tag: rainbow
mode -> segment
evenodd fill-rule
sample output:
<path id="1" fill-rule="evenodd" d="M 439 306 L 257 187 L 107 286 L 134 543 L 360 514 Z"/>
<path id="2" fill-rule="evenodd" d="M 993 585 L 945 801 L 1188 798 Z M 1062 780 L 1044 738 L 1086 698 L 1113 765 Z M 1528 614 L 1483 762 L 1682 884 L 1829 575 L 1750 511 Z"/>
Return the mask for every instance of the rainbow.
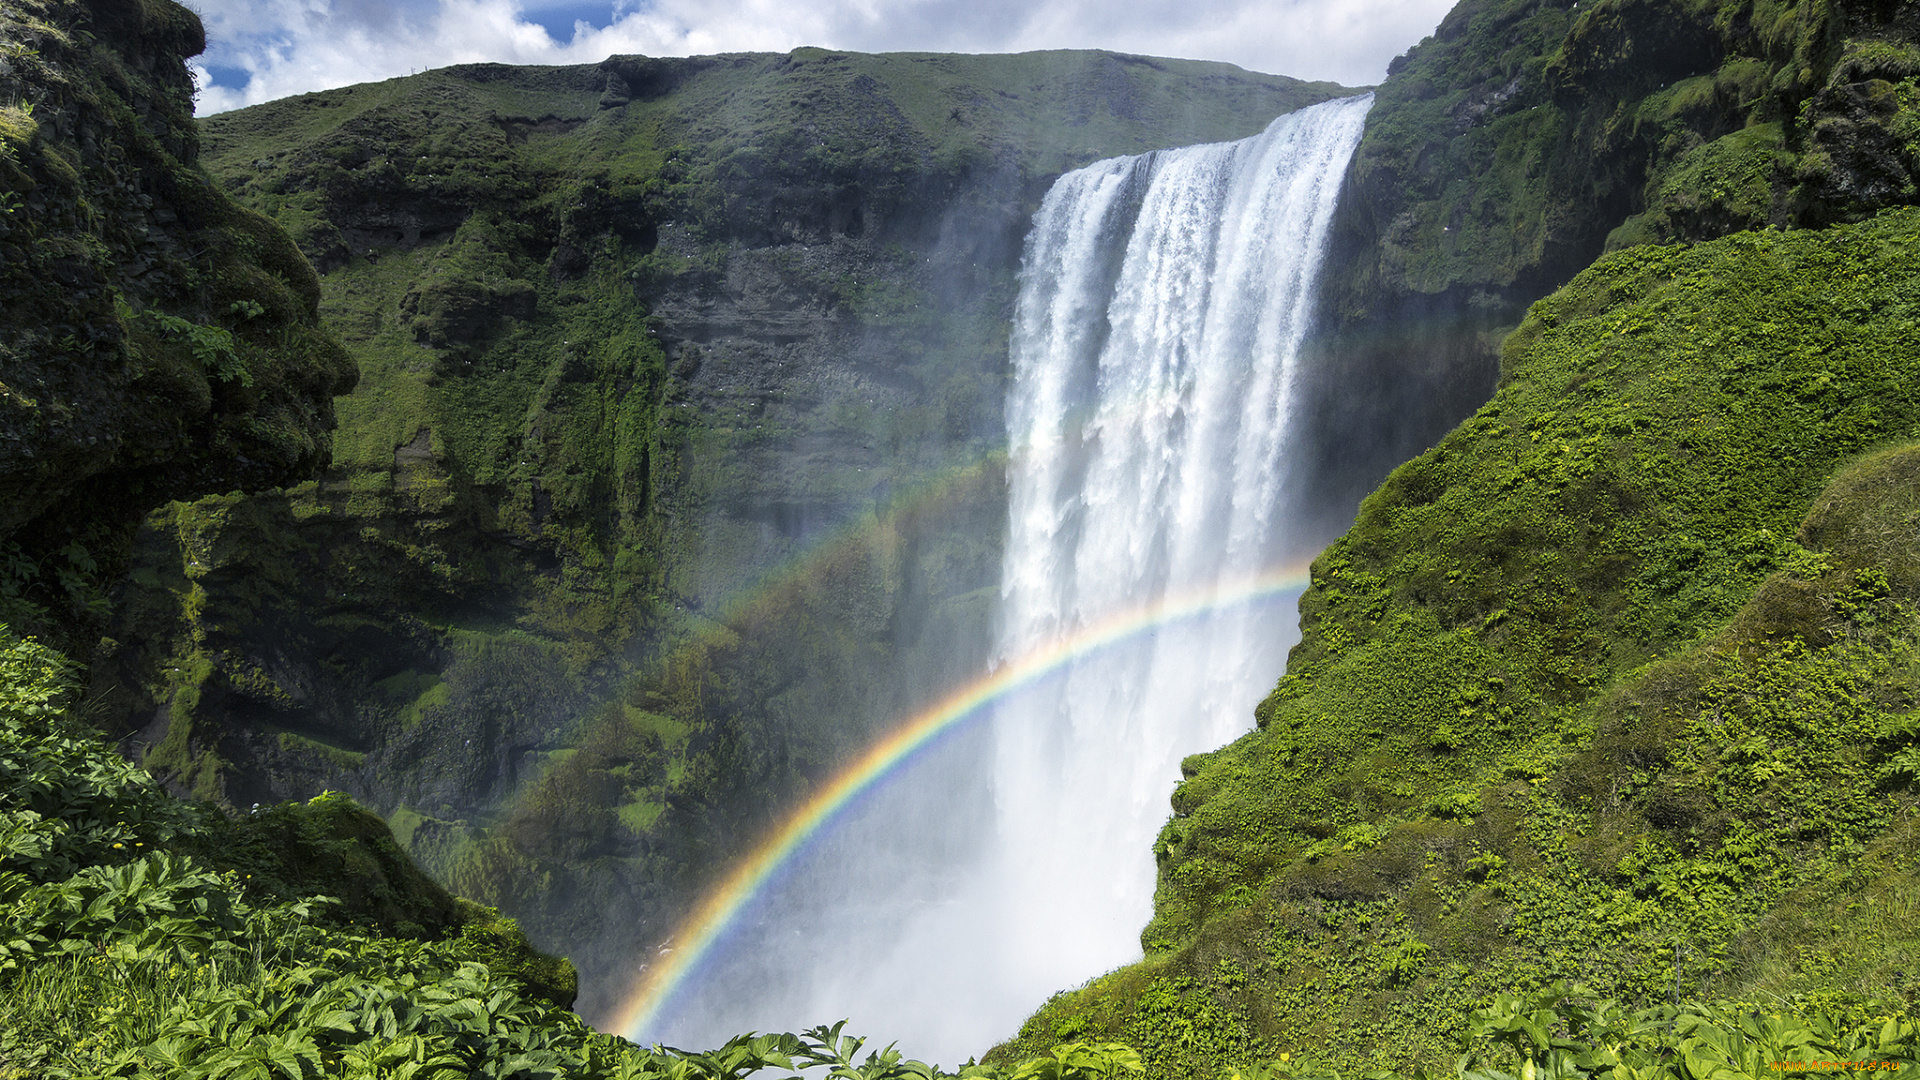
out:
<path id="1" fill-rule="evenodd" d="M 739 913 L 746 908 L 789 859 L 848 805 L 946 731 L 982 713 L 986 706 L 1079 660 L 1165 625 L 1306 588 L 1309 570 L 1303 562 L 1254 577 L 1175 596 L 1107 618 L 1002 665 L 924 708 L 862 753 L 744 856 L 679 925 L 660 957 L 644 971 L 632 991 L 617 1008 L 608 1029 L 639 1041 L 644 1031 L 654 1027 L 663 1008 L 714 947 Z"/>

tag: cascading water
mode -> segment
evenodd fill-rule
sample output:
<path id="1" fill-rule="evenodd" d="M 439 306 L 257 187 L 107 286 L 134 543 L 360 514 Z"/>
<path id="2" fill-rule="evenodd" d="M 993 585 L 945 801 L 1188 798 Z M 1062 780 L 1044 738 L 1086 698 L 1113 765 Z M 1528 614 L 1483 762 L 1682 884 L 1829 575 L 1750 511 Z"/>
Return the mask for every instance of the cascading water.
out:
<path id="1" fill-rule="evenodd" d="M 1289 558 L 1287 457 L 1299 356 L 1338 189 L 1371 104 L 1371 95 L 1329 102 L 1282 117 L 1255 138 L 1104 161 L 1063 176 L 1046 196 L 1029 235 L 1011 348 L 1009 516 L 997 656 L 1002 664 L 1175 596 L 1188 608 L 1240 596 Z M 1139 956 L 1137 936 L 1152 912 L 1152 845 L 1183 755 L 1217 747 L 1247 729 L 1296 632 L 1288 605 L 1224 603 L 1204 616 L 1161 626 L 999 703 L 988 727 L 952 740 L 867 801 L 765 895 L 702 991 L 673 1009 L 665 1038 L 697 1046 L 742 1030 L 792 1029 L 841 1017 L 917 1056 L 952 1063 L 1005 1037 L 1049 994 Z"/>

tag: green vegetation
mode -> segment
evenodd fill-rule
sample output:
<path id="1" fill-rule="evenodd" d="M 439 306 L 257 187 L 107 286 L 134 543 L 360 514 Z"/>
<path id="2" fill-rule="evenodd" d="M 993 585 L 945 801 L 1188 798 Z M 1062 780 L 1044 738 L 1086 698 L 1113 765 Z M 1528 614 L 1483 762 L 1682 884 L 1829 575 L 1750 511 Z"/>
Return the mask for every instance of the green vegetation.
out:
<path id="1" fill-rule="evenodd" d="M 1139 1073 L 1138 1055 L 1122 1046 L 1068 1043 L 1006 1070 L 968 1064 L 955 1075 L 909 1059 L 892 1047 L 860 1056 L 866 1040 L 842 1035 L 842 1023 L 800 1035 L 742 1036 L 711 1052 L 646 1049 L 589 1029 L 571 1012 L 572 968 L 531 950 L 513 921 L 443 892 L 411 867 L 379 820 L 337 793 L 232 817 L 210 804 L 177 802 L 66 711 L 76 689 L 71 665 L 57 653 L 0 625 L 0 1077 L 310 1079 L 326 1076 L 389 1080 L 731 1080 L 753 1072 L 821 1066 L 844 1080 L 929 1080 L 952 1076 L 1007 1080 L 1114 1080 Z"/>
<path id="2" fill-rule="evenodd" d="M 1124 1045 L 1072 1039 L 1014 1065 L 965 1065 L 952 1074 L 907 1058 L 891 1046 L 862 1056 L 866 1041 L 842 1034 L 842 1023 L 796 1035 L 742 1036 L 713 1051 L 647 1050 L 587 1029 L 570 1011 L 571 968 L 531 951 L 510 919 L 451 898 L 413 871 L 378 820 L 335 793 L 232 818 L 213 806 L 172 800 L 65 710 L 74 692 L 71 667 L 57 654 L 0 626 L 0 1076 L 275 1078 L 574 1078 L 714 1080 L 818 1065 L 844 1080 L 1118 1080 L 1143 1074 L 1140 1055 Z M 1554 987 L 1526 1000 L 1505 995 L 1474 1017 L 1474 1046 L 1458 1072 L 1470 1080 L 1509 1076 L 1494 1067 L 1520 1059 L 1526 1075 L 1701 1078 L 1757 1074 L 1757 1063 L 1832 1059 L 1913 1063 L 1914 1023 L 1859 1010 L 1821 1013 L 1808 1023 L 1775 1012 L 1663 1007 L 1633 1013 Z M 1282 1060 L 1249 1075 L 1274 1078 L 1328 1076 L 1318 1063 Z"/>
<path id="3" fill-rule="evenodd" d="M 1309 445 L 1341 446 L 1354 429 L 1381 432 L 1371 446 L 1330 455 L 1312 471 L 1322 499 L 1333 506 L 1327 536 L 1345 526 L 1345 514 L 1393 467 L 1427 448 L 1490 395 L 1501 341 L 1534 302 L 1564 284 L 1604 252 L 1640 244 L 1703 240 L 1768 226 L 1809 228 L 1850 221 L 1920 198 L 1915 28 L 1884 5 L 1845 0 L 1462 0 L 1430 37 L 1391 63 L 1349 173 L 1322 286 L 1323 327 Z"/>
<path id="4" fill-rule="evenodd" d="M 1153 1075 L 1197 1076 L 1290 1050 L 1349 1065 L 1435 1063 L 1493 996 L 1575 979 L 1634 1008 L 1677 998 L 1776 1002 L 1773 1008 L 1908 1011 L 1920 986 L 1906 970 L 1920 931 L 1909 903 L 1917 831 L 1908 746 L 1920 639 L 1920 533 L 1915 533 L 1920 403 L 1912 396 L 1920 212 L 1901 210 L 1831 230 L 1747 233 L 1691 247 L 1637 247 L 1608 257 L 1535 308 L 1506 345 L 1503 381 L 1492 402 L 1367 499 L 1352 530 L 1317 559 L 1287 677 L 1258 709 L 1259 730 L 1220 752 L 1189 758 L 1159 845 L 1160 883 L 1144 961 L 1049 1002 L 1011 1046 L 1027 1050 L 1062 1025 L 1138 1045 Z"/>
<path id="5" fill-rule="evenodd" d="M 1917 53 L 1908 28 L 1868 5 L 1816 0 L 1534 2 L 1530 0 L 1470 0 L 1455 7 L 1432 36 L 1394 62 L 1353 168 L 1351 185 L 1372 213 L 1348 216 L 1354 227 L 1375 230 L 1347 253 L 1334 301 L 1352 318 L 1372 301 L 1392 309 L 1395 293 L 1479 293 L 1517 312 L 1609 247 L 1709 238 L 1765 225 L 1814 225 L 1851 220 L 1914 199 Z"/>
<path id="6" fill-rule="evenodd" d="M 1657 1006 L 1635 1011 L 1610 1000 L 1594 1000 L 1579 988 L 1560 983 L 1527 997 L 1502 993 L 1491 1006 L 1475 1012 L 1464 1050 L 1451 1069 L 1438 1074 L 1417 1070 L 1416 1076 L 1452 1075 L 1464 1080 L 1517 1080 L 1520 1076 L 1579 1080 L 1746 1080 L 1754 1077 L 1832 1072 L 1893 1072 L 1914 1066 L 1920 1026 L 1906 1019 L 1869 1011 L 1852 1016 L 1824 1013 L 1808 1017 L 1770 1005 Z M 1342 1073 L 1319 1060 L 1287 1054 L 1275 1062 L 1229 1073 L 1238 1080 L 1338 1080 Z M 1373 1080 L 1392 1080 L 1400 1074 L 1377 1070 L 1366 1075 Z"/>

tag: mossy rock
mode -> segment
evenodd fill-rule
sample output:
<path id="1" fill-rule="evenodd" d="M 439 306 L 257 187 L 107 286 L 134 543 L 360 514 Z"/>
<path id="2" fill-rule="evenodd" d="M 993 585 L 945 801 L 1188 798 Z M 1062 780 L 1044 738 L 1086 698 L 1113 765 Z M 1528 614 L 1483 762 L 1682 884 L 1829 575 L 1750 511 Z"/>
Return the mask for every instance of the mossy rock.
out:
<path id="1" fill-rule="evenodd" d="M 253 809 L 235 817 L 230 833 L 220 838 L 220 849 L 207 852 L 217 863 L 246 873 L 254 887 L 280 897 L 327 895 L 341 900 L 341 917 L 374 923 L 385 933 L 434 939 L 452 934 L 475 916 L 420 870 L 399 846 L 384 820 L 343 794 L 328 792 L 309 800 Z"/>
<path id="2" fill-rule="evenodd" d="M 186 58 L 205 47 L 198 16 L 171 2 L 37 0 L 0 12 L 0 159 L 0 460 L 0 538 L 25 572 L 0 588 L 8 601 L 29 593 L 48 627 L 100 626 L 99 594 L 123 564 L 129 535 L 144 511 L 168 499 L 288 483 L 309 475 L 329 458 L 333 396 L 353 386 L 355 366 L 336 340 L 319 326 L 317 278 L 283 231 L 222 193 L 201 169 Z"/>
<path id="3" fill-rule="evenodd" d="M 1603 253 L 1639 244 L 1702 240 L 1770 226 L 1817 227 L 1920 201 L 1920 111 L 1914 56 L 1920 28 L 1902 8 L 1859 0 L 1762 0 L 1750 4 L 1704 0 L 1463 0 L 1430 36 L 1390 64 L 1337 207 L 1320 296 L 1320 332 L 1306 392 L 1309 502 L 1327 506 L 1314 526 L 1330 537 L 1346 524 L 1346 515 L 1393 467 L 1430 447 L 1493 393 L 1501 341 L 1537 300 L 1570 280 Z"/>

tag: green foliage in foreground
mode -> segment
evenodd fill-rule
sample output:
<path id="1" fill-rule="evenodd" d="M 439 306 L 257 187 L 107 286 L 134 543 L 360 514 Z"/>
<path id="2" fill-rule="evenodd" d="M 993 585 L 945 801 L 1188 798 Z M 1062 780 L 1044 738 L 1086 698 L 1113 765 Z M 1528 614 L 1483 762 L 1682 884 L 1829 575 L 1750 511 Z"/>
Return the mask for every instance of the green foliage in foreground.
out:
<path id="1" fill-rule="evenodd" d="M 582 1077 L 615 1080 L 719 1080 L 813 1068 L 836 1080 L 1130 1080 L 1147 1072 L 1140 1053 L 1124 1044 L 1070 1039 L 1017 1063 L 964 1065 L 956 1074 L 907 1058 L 892 1045 L 876 1053 L 835 1025 L 797 1034 L 744 1035 L 705 1053 L 639 1046 L 589 1029 L 554 999 L 552 984 L 509 925 L 469 909 L 436 934 L 412 920 L 432 921 L 433 900 L 406 897 L 406 876 L 372 858 L 339 856 L 332 883 L 354 899 L 288 895 L 306 884 L 255 850 L 261 835 L 307 865 L 330 864 L 319 832 L 330 829 L 348 848 L 369 838 L 351 805 L 325 795 L 303 813 L 286 808 L 232 822 L 211 807 L 178 802 L 66 715 L 69 670 L 58 654 L 0 628 L 0 1077 L 70 1077 L 426 1080 Z M 1558 985 L 1528 997 L 1503 994 L 1474 1014 L 1467 1044 L 1451 1072 L 1464 1080 L 1559 1077 L 1696 1080 L 1755 1075 L 1775 1062 L 1912 1064 L 1920 1027 L 1882 1006 L 1785 1012 L 1729 1005 L 1629 1009 Z M 1339 1077 L 1323 1062 L 1284 1058 L 1235 1075 L 1251 1080 Z M 1173 1019 L 1156 1036 L 1177 1038 L 1193 1028 Z"/>
<path id="2" fill-rule="evenodd" d="M 0 1076 L 295 1080 L 325 1076 L 393 1080 L 604 1078 L 611 1080 L 728 1080 L 761 1071 L 820 1068 L 837 1080 L 923 1080 L 954 1075 L 906 1058 L 893 1046 L 874 1052 L 836 1025 L 799 1034 L 744 1035 L 711 1052 L 648 1049 L 591 1030 L 561 1003 L 571 992 L 505 919 L 457 901 L 454 916 L 433 927 L 436 897 L 372 851 L 392 838 L 367 830 L 362 812 L 337 795 L 232 821 L 210 805 L 178 802 L 67 714 L 72 672 L 59 654 L 0 625 Z M 1005 1070 L 969 1064 L 957 1075 L 1015 1080 L 1103 1080 L 1140 1073 L 1139 1055 L 1124 1046 L 1069 1043 Z M 347 897 L 296 895 L 319 873 Z M 260 850 L 263 842 L 301 865 L 281 867 Z"/>
<path id="3" fill-rule="evenodd" d="M 1754 1077 L 1822 1072 L 1897 1072 L 1916 1065 L 1920 1024 L 1888 1015 L 1843 1017 L 1832 1013 L 1805 1015 L 1727 1003 L 1626 1009 L 1616 1001 L 1590 999 L 1582 989 L 1561 983 L 1533 995 L 1500 995 L 1492 1005 L 1475 1013 L 1465 1049 L 1451 1068 L 1436 1074 L 1419 1068 L 1406 1075 L 1423 1078 L 1454 1076 L 1461 1080 L 1737 1080 Z M 1338 1080 L 1343 1076 L 1395 1080 L 1403 1074 L 1388 1071 L 1342 1072 L 1320 1061 L 1283 1055 L 1279 1061 L 1229 1073 L 1236 1080 Z"/>

